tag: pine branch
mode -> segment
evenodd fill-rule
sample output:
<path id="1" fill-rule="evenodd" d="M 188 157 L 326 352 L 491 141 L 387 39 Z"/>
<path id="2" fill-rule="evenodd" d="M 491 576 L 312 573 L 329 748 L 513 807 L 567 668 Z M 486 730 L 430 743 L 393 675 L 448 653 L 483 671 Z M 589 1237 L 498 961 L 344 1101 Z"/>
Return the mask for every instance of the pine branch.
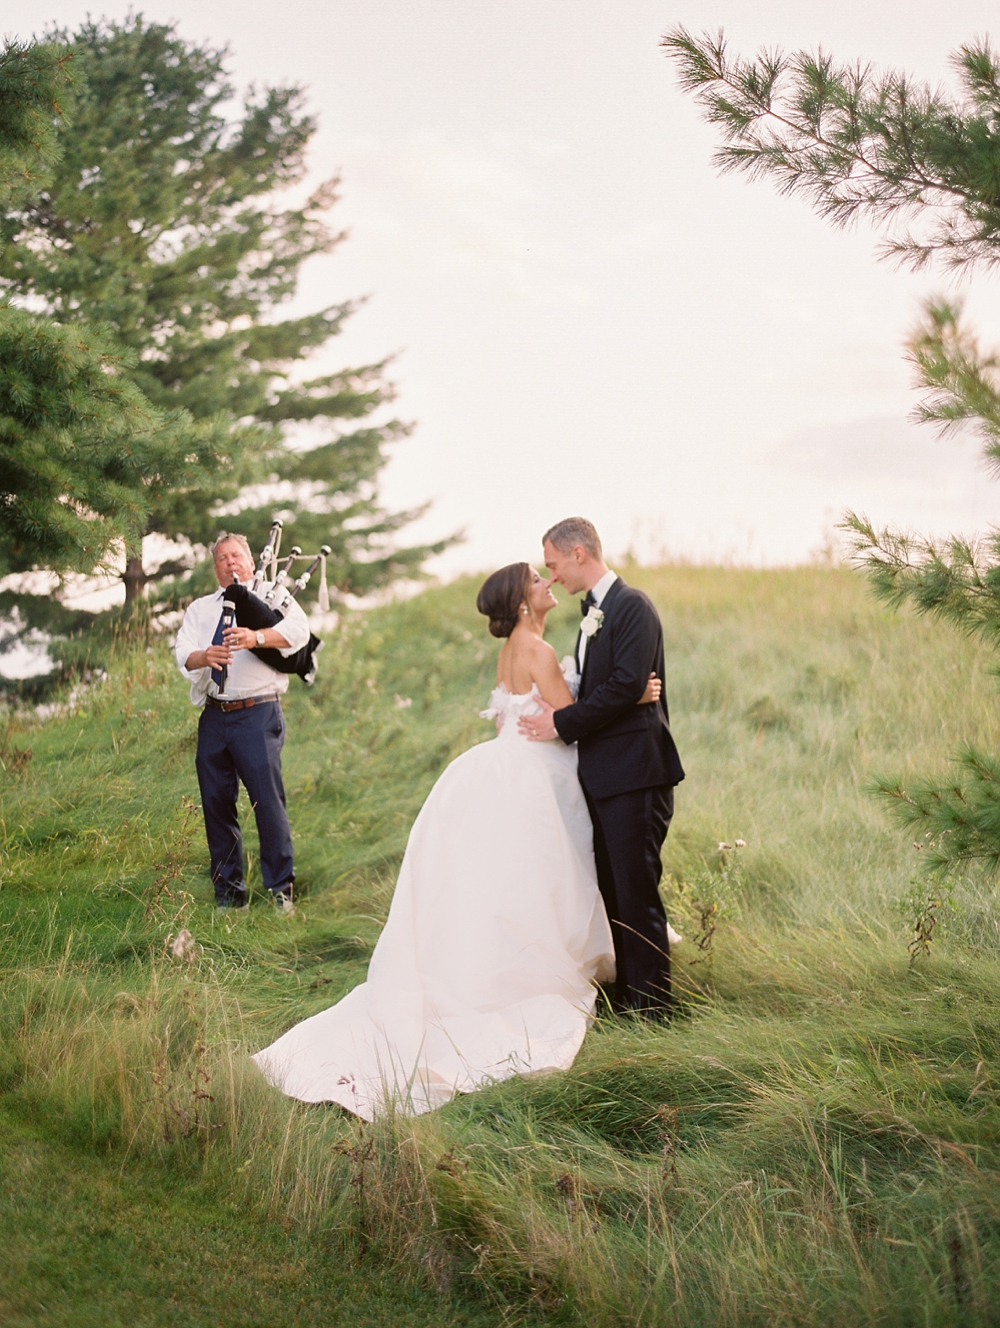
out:
<path id="1" fill-rule="evenodd" d="M 884 529 L 878 530 L 864 517 L 849 512 L 840 528 L 852 533 L 852 562 L 867 574 L 876 595 L 896 609 L 909 602 L 919 613 L 931 613 L 987 640 L 993 647 L 1000 647 L 1000 530 L 982 539 L 967 541 L 957 537 L 941 542 Z"/>
<path id="2" fill-rule="evenodd" d="M 919 382 L 928 391 L 915 413 L 916 421 L 936 424 L 943 435 L 964 424 L 973 423 L 983 442 L 984 455 L 994 475 L 1000 477 L 1000 356 L 981 352 L 977 340 L 961 323 L 961 305 L 931 300 L 925 307 L 924 320 L 908 340 L 908 358 L 917 370 Z"/>
<path id="3" fill-rule="evenodd" d="M 74 84 L 72 54 L 51 46 L 27 45 L 7 39 L 0 55 L 0 207 L 4 212 L 14 209 L 42 188 L 61 154 L 57 130 L 58 122 L 69 123 Z"/>
<path id="4" fill-rule="evenodd" d="M 904 827 L 920 834 L 924 865 L 933 872 L 946 872 L 975 863 L 995 874 L 1000 868 L 1000 760 L 967 745 L 957 755 L 958 777 L 946 784 L 927 778 L 915 780 L 905 787 L 898 779 L 876 776 L 871 787 L 873 793 L 889 806 L 895 819 Z"/>
<path id="5" fill-rule="evenodd" d="M 723 35 L 696 38 L 679 26 L 660 43 L 678 66 L 680 86 L 696 98 L 707 121 L 720 127 L 725 143 L 714 156 L 721 171 L 743 171 L 752 178 L 773 177 L 780 192 L 804 194 L 824 217 L 843 227 L 863 215 L 888 228 L 909 217 L 920 222 L 919 231 L 890 236 L 882 251 L 919 268 L 937 255 L 955 267 L 978 262 L 990 267 L 1000 261 L 1000 193 L 996 171 L 1000 155 L 1000 122 L 996 103 L 1000 69 L 988 43 L 963 48 L 956 61 L 965 99 L 952 100 L 896 73 L 878 74 L 870 65 L 838 65 L 827 55 L 765 51 L 752 60 L 729 56 Z"/>

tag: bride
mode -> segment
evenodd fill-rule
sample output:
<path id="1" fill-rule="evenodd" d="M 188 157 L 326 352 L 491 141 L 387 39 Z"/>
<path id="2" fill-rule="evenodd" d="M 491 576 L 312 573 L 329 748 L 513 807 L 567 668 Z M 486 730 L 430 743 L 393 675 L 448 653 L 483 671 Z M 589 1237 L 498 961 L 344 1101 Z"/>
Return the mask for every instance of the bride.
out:
<path id="1" fill-rule="evenodd" d="M 463 753 L 442 773 L 414 822 L 385 927 L 373 952 L 366 981 L 328 1010 L 301 1022 L 252 1058 L 269 1081 L 293 1098 L 308 1102 L 335 1102 L 368 1121 L 391 1108 L 415 1114 L 434 1109 L 452 1097 L 513 1075 L 570 1067 L 594 1015 L 597 983 L 614 977 L 612 937 L 596 880 L 590 818 L 578 779 L 576 749 L 559 742 L 530 742 L 518 732 L 518 717 L 537 712 L 539 695 L 556 709 L 571 703 L 578 680 L 569 657 L 562 668 L 544 637 L 546 616 L 557 603 L 548 583 L 525 562 L 501 568 L 486 580 L 476 600 L 494 636 L 506 638 L 498 659 L 497 686 L 482 717 L 497 721 L 498 736 Z M 655 700 L 661 684 L 652 678 L 643 701 Z"/>

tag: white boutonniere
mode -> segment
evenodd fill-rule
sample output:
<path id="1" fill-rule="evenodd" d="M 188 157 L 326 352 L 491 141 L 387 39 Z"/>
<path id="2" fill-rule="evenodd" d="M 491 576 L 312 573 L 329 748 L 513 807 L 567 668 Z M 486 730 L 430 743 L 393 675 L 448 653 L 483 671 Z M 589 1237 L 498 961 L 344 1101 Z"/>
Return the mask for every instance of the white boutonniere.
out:
<path id="1" fill-rule="evenodd" d="M 602 610 L 595 606 L 591 606 L 581 623 L 580 629 L 583 635 L 588 638 L 592 637 L 599 631 L 603 624 L 604 618 L 604 614 Z"/>

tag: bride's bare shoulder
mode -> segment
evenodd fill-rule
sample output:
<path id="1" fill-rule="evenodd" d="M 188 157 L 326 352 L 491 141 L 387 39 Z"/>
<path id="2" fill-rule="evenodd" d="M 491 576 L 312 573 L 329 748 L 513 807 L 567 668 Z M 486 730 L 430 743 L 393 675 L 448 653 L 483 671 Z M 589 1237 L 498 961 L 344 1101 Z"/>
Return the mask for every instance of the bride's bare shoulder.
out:
<path id="1" fill-rule="evenodd" d="M 554 650 L 543 640 L 532 633 L 515 631 L 505 644 L 498 661 L 498 681 L 503 683 L 512 691 L 521 693 L 529 691 L 533 682 L 540 682 L 558 667 Z"/>
<path id="2" fill-rule="evenodd" d="M 554 649 L 548 642 L 541 638 L 533 637 L 530 640 L 530 649 L 536 656 L 546 658 L 550 656 L 555 657 L 555 653 Z"/>
<path id="3" fill-rule="evenodd" d="M 550 665 L 556 658 L 554 648 L 541 638 L 532 635 L 525 637 L 516 647 L 518 661 L 533 669 Z"/>
<path id="4" fill-rule="evenodd" d="M 561 676 L 557 655 L 553 647 L 542 639 L 535 638 L 529 652 L 523 658 L 532 675 L 532 680 L 541 684 L 546 680 Z"/>

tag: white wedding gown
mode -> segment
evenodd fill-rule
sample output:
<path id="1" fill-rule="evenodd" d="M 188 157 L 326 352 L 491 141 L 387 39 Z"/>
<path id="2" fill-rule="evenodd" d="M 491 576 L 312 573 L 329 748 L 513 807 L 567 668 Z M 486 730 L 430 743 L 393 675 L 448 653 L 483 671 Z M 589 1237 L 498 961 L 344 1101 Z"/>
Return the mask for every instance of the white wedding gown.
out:
<path id="1" fill-rule="evenodd" d="M 268 1080 L 290 1096 L 306 1102 L 336 1102 L 368 1121 L 391 1106 L 413 1115 L 438 1107 L 455 1095 L 515 1075 L 570 1067 L 595 1011 L 595 983 L 614 977 L 612 937 L 596 880 L 590 819 L 577 776 L 577 752 L 560 741 L 530 742 L 518 732 L 517 718 L 538 711 L 535 692 L 514 696 L 501 687 L 494 691 L 485 718 L 504 717 L 500 735 L 459 755 L 437 781 L 413 825 L 386 924 L 371 958 L 367 980 L 329 1009 L 297 1025 L 253 1058 Z"/>

